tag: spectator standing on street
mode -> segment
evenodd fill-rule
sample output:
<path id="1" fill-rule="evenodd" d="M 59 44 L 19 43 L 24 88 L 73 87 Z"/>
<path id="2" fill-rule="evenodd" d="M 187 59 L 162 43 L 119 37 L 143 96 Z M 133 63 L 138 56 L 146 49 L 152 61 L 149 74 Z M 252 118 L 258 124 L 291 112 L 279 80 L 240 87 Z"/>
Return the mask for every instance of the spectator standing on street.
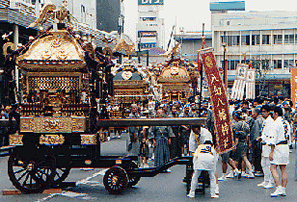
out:
<path id="1" fill-rule="evenodd" d="M 181 143 L 181 147 L 182 155 L 183 157 L 185 154 L 185 147 L 187 150 L 187 155 L 189 155 L 189 138 L 191 130 L 191 126 L 189 125 L 181 125 L 179 128 L 179 134 L 178 134 L 181 138 L 182 139 Z M 190 117 L 190 105 L 188 104 L 186 105 L 185 106 L 183 112 L 179 117 L 181 118 L 185 118 Z"/>
<path id="2" fill-rule="evenodd" d="M 171 139 L 170 138 L 174 135 L 171 127 L 169 126 L 154 126 L 150 128 L 150 138 L 153 139 L 153 143 L 155 147 L 154 162 L 156 167 L 162 166 L 163 165 L 170 161 L 170 155 L 169 144 L 171 143 Z M 156 118 L 163 118 L 164 114 L 162 109 L 158 109 L 156 114 Z M 170 172 L 169 168 L 166 172 Z"/>
<path id="3" fill-rule="evenodd" d="M 260 109 L 258 108 L 253 108 L 252 110 L 252 114 L 251 116 L 254 121 L 251 127 L 250 128 L 250 144 L 249 146 L 252 150 L 252 162 L 256 171 L 255 176 L 263 176 L 262 172 L 261 163 L 261 147 L 260 143 L 256 140 L 260 135 L 260 131 L 263 124 L 264 119 L 263 118 L 260 114 Z"/>
<path id="4" fill-rule="evenodd" d="M 141 129 L 139 128 L 141 127 L 130 127 L 128 128 L 129 136 L 128 152 L 130 156 L 138 156 L 139 154 L 140 149 L 139 134 Z M 133 118 L 135 119 L 140 118 L 140 115 L 138 113 L 138 107 L 136 104 L 132 104 L 131 107 L 131 113 L 129 114 L 129 118 Z"/>

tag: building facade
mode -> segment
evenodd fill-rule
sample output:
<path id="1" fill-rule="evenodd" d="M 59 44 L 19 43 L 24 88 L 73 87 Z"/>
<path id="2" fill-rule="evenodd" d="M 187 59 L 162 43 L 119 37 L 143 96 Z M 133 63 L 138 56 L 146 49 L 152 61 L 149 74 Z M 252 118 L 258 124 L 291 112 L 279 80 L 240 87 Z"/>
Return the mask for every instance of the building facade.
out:
<path id="1" fill-rule="evenodd" d="M 223 67 L 224 50 L 223 43 L 226 43 L 226 56 L 227 62 L 229 87 L 232 86 L 235 76 L 235 70 L 238 63 L 251 63 L 258 73 L 256 79 L 256 94 L 271 96 L 275 96 L 281 93 L 283 96 L 290 97 L 290 78 L 291 80 L 290 68 L 296 67 L 297 55 L 297 12 L 281 11 L 274 11 L 228 12 L 228 6 L 222 6 L 223 10 L 216 4 L 216 9 L 212 10 L 213 6 L 210 6 L 211 14 L 212 44 L 218 65 Z"/>
<path id="2" fill-rule="evenodd" d="M 177 33 L 173 38 L 181 44 L 181 53 L 182 57 L 190 61 L 196 61 L 197 59 L 197 50 L 200 50 L 202 47 L 202 32 L 200 31 L 185 31 Z M 209 31 L 205 31 L 207 32 L 204 32 L 205 39 L 205 43 L 206 47 L 212 47 L 212 33 Z"/>
<path id="3" fill-rule="evenodd" d="M 164 49 L 164 37 L 165 33 L 164 18 L 160 18 L 159 16 L 159 12 L 163 5 L 164 5 L 163 0 L 138 0 L 138 23 L 136 24 L 136 28 L 137 34 L 136 32 L 138 47 L 138 49 L 142 50 L 143 49 L 147 49 L 157 47 Z"/>
<path id="4" fill-rule="evenodd" d="M 96 0 L 96 4 L 97 12 L 96 17 L 97 15 L 97 29 L 100 30 L 107 31 L 105 32 L 117 31 L 119 27 L 119 20 L 121 12 L 121 1 L 123 0 Z"/>

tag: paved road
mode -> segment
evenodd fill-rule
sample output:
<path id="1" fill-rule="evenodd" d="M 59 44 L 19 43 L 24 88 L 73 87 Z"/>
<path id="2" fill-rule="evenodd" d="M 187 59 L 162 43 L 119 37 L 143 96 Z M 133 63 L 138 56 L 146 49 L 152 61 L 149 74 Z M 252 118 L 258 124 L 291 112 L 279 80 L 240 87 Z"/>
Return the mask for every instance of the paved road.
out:
<path id="1" fill-rule="evenodd" d="M 206 189 L 206 195 L 197 195 L 195 199 L 188 199 L 186 196 L 186 187 L 182 182 L 185 171 L 185 166 L 178 166 L 172 167 L 172 173 L 168 174 L 163 173 L 151 178 L 142 178 L 136 187 L 127 189 L 121 195 L 110 195 L 105 189 L 102 182 L 105 169 L 98 169 L 87 171 L 79 169 L 72 169 L 67 181 L 83 182 L 81 181 L 91 176 L 97 175 L 86 183 L 80 184 L 78 186 L 65 190 L 63 194 L 43 194 L 6 196 L 0 195 L 0 201 L 11 202 L 43 201 L 56 202 L 60 202 L 69 201 L 73 202 L 94 201 L 167 201 L 211 201 L 238 202 L 271 201 L 297 201 L 297 183 L 295 180 L 294 182 L 295 148 L 290 155 L 290 163 L 288 167 L 288 173 L 289 179 L 286 197 L 275 198 L 271 198 L 270 194 L 274 190 L 265 190 L 257 187 L 258 183 L 262 182 L 263 178 L 247 179 L 242 179 L 241 181 L 229 180 L 224 182 L 220 182 L 220 199 L 210 199 L 209 189 Z M 119 140 L 115 139 L 102 145 L 102 154 L 123 154 L 125 150 L 125 136 Z M 10 182 L 7 173 L 7 157 L 2 157 L 0 160 L 0 190 L 14 188 Z M 221 165 L 219 162 L 218 167 L 219 177 L 221 174 Z"/>

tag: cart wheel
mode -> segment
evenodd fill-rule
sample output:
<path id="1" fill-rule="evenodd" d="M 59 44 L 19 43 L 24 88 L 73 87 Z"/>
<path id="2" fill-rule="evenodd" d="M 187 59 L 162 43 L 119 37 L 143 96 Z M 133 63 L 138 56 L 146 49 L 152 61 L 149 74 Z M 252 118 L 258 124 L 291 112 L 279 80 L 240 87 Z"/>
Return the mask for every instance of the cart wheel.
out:
<path id="1" fill-rule="evenodd" d="M 103 182 L 106 189 L 110 194 L 118 194 L 122 192 L 127 186 L 128 182 L 128 176 L 126 172 L 122 167 L 118 166 L 114 166 L 107 170 L 106 172 L 103 179 Z"/>
<path id="2" fill-rule="evenodd" d="M 64 153 L 62 157 L 58 155 L 59 156 L 56 156 L 57 163 L 56 174 L 52 183 L 50 184 L 54 186 L 58 186 L 67 178 L 69 174 L 71 169 L 71 165 L 69 149 L 67 150 L 65 147 Z M 60 167 L 59 164 L 59 159 L 61 161 L 62 159 L 63 163 L 64 166 L 66 162 L 67 167 Z"/>
<path id="3" fill-rule="evenodd" d="M 68 176 L 70 172 L 71 168 L 70 164 L 69 166 L 65 167 L 58 167 L 56 168 L 56 172 L 53 182 L 52 181 L 51 185 L 55 185 L 59 186 Z"/>
<path id="4" fill-rule="evenodd" d="M 128 175 L 129 180 L 128 183 L 128 187 L 130 187 L 134 186 L 140 181 L 140 177 L 132 177 Z M 129 166 L 129 169 L 133 169 L 138 168 L 138 167 L 137 163 L 133 161 Z"/>
<path id="5" fill-rule="evenodd" d="M 56 162 L 53 154 L 50 149 L 44 148 L 39 147 L 34 149 L 29 150 L 24 148 L 20 149 L 15 149 L 9 158 L 8 165 L 8 171 L 9 177 L 15 187 L 25 194 L 36 193 L 41 193 L 50 185 L 53 180 L 56 173 Z"/>

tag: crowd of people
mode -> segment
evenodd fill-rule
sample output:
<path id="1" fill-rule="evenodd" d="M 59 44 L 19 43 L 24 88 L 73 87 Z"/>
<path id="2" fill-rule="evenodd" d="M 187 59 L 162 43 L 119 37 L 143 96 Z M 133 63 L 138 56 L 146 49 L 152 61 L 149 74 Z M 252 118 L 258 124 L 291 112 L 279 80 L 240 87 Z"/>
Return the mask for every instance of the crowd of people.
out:
<path id="1" fill-rule="evenodd" d="M 218 185 L 217 181 L 225 181 L 229 178 L 239 178 L 243 177 L 251 179 L 255 177 L 264 177 L 264 181 L 257 186 L 267 189 L 277 188 L 270 196 L 285 196 L 287 180 L 286 166 L 289 162 L 289 154 L 292 148 L 292 143 L 295 138 L 295 134 L 297 123 L 297 114 L 291 100 L 281 97 L 273 98 L 258 97 L 254 100 L 247 100 L 241 101 L 229 100 L 229 110 L 234 141 L 234 145 L 232 151 L 219 155 L 215 152 L 216 144 L 216 134 L 214 128 L 214 116 L 212 111 L 212 107 L 208 99 L 204 100 L 201 104 L 201 110 L 199 110 L 199 102 L 192 102 L 182 103 L 178 101 L 170 102 L 163 100 L 159 103 L 151 101 L 143 105 L 142 103 L 131 105 L 131 112 L 128 118 L 148 118 L 153 117 L 157 118 L 184 117 L 206 117 L 207 121 L 204 126 L 191 125 L 173 126 L 135 127 L 129 127 L 129 134 L 130 140 L 127 146 L 130 155 L 136 155 L 140 156 L 142 167 L 148 167 L 147 160 L 154 160 L 154 166 L 161 166 L 176 157 L 180 157 L 186 155 L 194 155 L 194 166 L 195 170 L 208 170 L 211 181 L 211 197 L 218 198 Z M 216 172 L 217 156 L 221 156 L 222 162 L 222 176 L 218 178 Z M 201 172 L 194 172 L 192 183 L 195 188 L 195 179 Z M 281 183 L 277 170 L 278 165 L 280 167 L 282 180 Z M 188 197 L 195 197 L 192 189 Z M 215 157 L 213 158 L 206 157 L 206 153 Z M 153 152 L 149 152 L 151 147 L 153 148 Z"/>

